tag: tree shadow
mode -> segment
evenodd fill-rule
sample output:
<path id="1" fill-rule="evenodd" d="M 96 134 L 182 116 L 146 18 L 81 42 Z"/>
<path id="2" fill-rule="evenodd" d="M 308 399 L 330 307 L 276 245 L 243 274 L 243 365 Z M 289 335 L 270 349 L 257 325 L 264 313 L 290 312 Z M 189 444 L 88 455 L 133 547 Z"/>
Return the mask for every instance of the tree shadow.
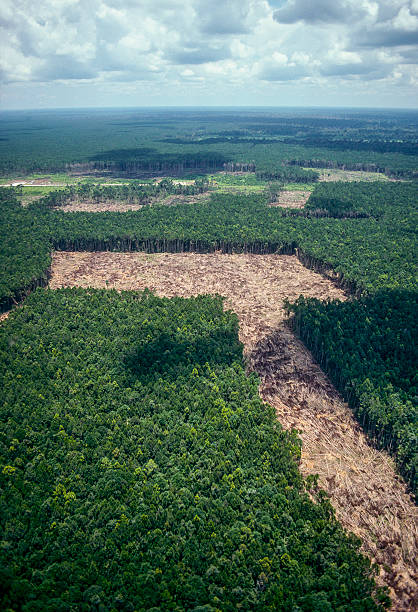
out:
<path id="1" fill-rule="evenodd" d="M 109 170 L 118 170 L 124 172 L 144 172 L 157 174 L 167 172 L 174 175 L 182 174 L 193 171 L 213 171 L 223 169 L 225 164 L 232 160 L 221 152 L 200 150 L 192 153 L 172 152 L 161 152 L 153 148 L 141 147 L 142 148 L 120 149 L 114 149 L 97 153 L 89 158 L 89 162 L 97 166 L 97 168 L 108 167 Z"/>
<path id="2" fill-rule="evenodd" d="M 236 361 L 242 360 L 243 350 L 234 330 L 216 330 L 210 333 L 199 336 L 192 340 L 186 339 L 179 333 L 162 332 L 137 348 L 125 358 L 125 364 L 136 380 L 146 383 L 161 377 L 166 378 L 176 378 L 181 375 L 186 375 L 194 368 L 208 363 L 212 366 L 216 365 L 227 366 Z"/>

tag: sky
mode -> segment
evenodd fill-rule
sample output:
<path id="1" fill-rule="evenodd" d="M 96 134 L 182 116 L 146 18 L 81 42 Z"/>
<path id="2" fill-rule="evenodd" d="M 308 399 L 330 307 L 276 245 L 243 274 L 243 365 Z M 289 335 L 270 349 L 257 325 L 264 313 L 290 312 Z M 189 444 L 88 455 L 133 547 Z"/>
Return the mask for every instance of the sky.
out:
<path id="1" fill-rule="evenodd" d="M 322 106 L 418 108 L 417 48 L 418 44 L 418 0 L 47 0 L 46 0 L 1 0 L 0 8 L 0 109 L 150 106 Z"/>

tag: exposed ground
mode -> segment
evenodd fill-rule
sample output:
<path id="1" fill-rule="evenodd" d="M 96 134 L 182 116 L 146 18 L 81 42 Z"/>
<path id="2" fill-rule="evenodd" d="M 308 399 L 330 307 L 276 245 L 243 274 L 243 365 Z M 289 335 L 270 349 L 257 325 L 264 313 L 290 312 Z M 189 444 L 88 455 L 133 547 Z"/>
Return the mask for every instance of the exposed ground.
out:
<path id="1" fill-rule="evenodd" d="M 326 182 L 337 182 L 341 181 L 345 182 L 362 181 L 367 181 L 371 182 L 378 181 L 393 181 L 396 179 L 392 179 L 381 173 L 356 170 L 349 170 L 326 168 L 312 168 L 319 173 L 319 181 Z"/>
<path id="2" fill-rule="evenodd" d="M 343 292 L 325 278 L 307 269 L 293 256 L 270 255 L 180 254 L 106 253 L 77 253 L 59 252 L 54 254 L 50 287 L 75 286 L 142 290 L 147 287 L 160 295 L 185 297 L 202 293 L 217 293 L 226 296 L 226 307 L 234 310 L 240 319 L 240 338 L 244 345 L 248 366 L 259 374 L 261 380 L 260 395 L 275 407 L 280 421 L 286 428 L 294 427 L 299 430 L 303 443 L 301 470 L 305 475 L 319 473 L 319 485 L 329 493 L 338 518 L 347 529 L 362 538 L 364 552 L 380 566 L 379 583 L 389 586 L 394 603 L 393 610 L 410 612 L 418 606 L 417 572 L 418 522 L 417 510 L 402 481 L 395 473 L 393 461 L 386 453 L 372 448 L 348 408 L 303 344 L 295 338 L 284 322 L 283 299 L 295 300 L 301 293 L 312 297 L 345 299 Z"/>
<path id="3" fill-rule="evenodd" d="M 125 201 L 115 200 L 110 200 L 98 201 L 84 199 L 82 200 L 75 199 L 55 208 L 67 212 L 83 211 L 86 212 L 102 212 L 106 211 L 119 212 L 124 212 L 141 209 L 145 205 L 133 202 L 131 203 Z M 208 193 L 188 195 L 173 195 L 153 199 L 149 204 L 156 204 L 168 206 L 173 206 L 181 204 L 193 204 L 209 198 Z"/>
<path id="4" fill-rule="evenodd" d="M 269 206 L 275 207 L 279 207 L 297 209 L 302 209 L 305 205 L 311 194 L 311 191 L 284 190 L 278 194 L 278 199 L 276 202 L 272 202 Z"/>
<path id="5" fill-rule="evenodd" d="M 118 212 L 126 212 L 143 208 L 143 204 L 131 203 L 124 201 L 113 200 L 97 201 L 84 199 L 82 200 L 75 199 L 69 201 L 62 205 L 54 207 L 57 210 L 61 210 L 65 212 L 74 212 L 78 211 L 91 212 L 103 212 L 107 211 Z"/>

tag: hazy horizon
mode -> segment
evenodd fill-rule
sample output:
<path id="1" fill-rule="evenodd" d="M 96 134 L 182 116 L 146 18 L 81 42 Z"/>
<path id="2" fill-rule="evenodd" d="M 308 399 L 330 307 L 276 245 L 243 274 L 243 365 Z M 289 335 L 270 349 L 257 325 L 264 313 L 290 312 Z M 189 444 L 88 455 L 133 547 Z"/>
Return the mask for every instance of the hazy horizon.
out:
<path id="1" fill-rule="evenodd" d="M 127 110 L 175 110 L 222 110 L 226 109 L 231 110 L 249 110 L 296 111 L 356 111 L 360 112 L 365 111 L 393 111 L 418 112 L 418 105 L 409 107 L 383 106 L 329 106 L 310 106 L 284 105 L 280 106 L 264 105 L 217 105 L 156 105 L 152 106 L 146 105 L 141 106 L 137 105 L 123 106 L 74 106 L 44 107 L 0 108 L 0 113 L 15 112 L 39 112 L 82 111 L 86 110 L 91 111 L 98 110 L 96 111 L 116 110 L 120 111 Z"/>

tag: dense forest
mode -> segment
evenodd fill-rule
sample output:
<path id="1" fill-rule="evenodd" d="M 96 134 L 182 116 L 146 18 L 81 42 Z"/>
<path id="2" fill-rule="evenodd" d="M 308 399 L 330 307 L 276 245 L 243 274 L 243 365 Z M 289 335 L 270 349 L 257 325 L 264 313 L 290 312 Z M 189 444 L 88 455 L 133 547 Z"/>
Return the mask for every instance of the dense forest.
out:
<path id="1" fill-rule="evenodd" d="M 417 172 L 415 155 L 418 118 L 416 111 L 391 112 L 380 110 L 370 113 L 332 109 L 293 110 L 235 109 L 221 111 L 145 109 L 93 110 L 88 109 L 42 113 L 26 111 L 0 113 L 0 174 L 6 176 L 15 173 L 22 175 L 35 172 L 97 172 L 134 174 L 139 178 L 154 173 L 208 172 L 225 169 L 255 170 L 265 172 L 279 172 L 279 168 L 295 165 L 311 167 L 339 167 L 368 170 L 395 176 L 411 177 Z"/>
<path id="2" fill-rule="evenodd" d="M 418 356 L 416 340 L 418 333 L 416 318 L 418 303 L 416 292 L 382 290 L 373 295 L 343 303 L 338 301 L 326 302 L 300 297 L 296 304 L 288 304 L 288 309 L 295 314 L 291 324 L 350 404 L 363 427 L 380 446 L 388 449 L 396 455 L 400 471 L 410 483 L 413 490 L 418 493 L 418 454 L 417 450 L 418 424 L 417 414 L 418 386 L 416 367 Z"/>
<path id="3" fill-rule="evenodd" d="M 0 327 L 2 397 L 0 427 L 1 578 L 4 610 L 192 610 L 375 611 L 388 608 L 388 595 L 375 587 L 375 570 L 359 552 L 359 542 L 341 529 L 330 504 L 313 477 L 304 482 L 299 472 L 300 442 L 295 432 L 284 432 L 271 409 L 259 399 L 257 377 L 245 373 L 236 315 L 224 311 L 221 297 L 163 300 L 148 293 L 48 289 L 52 250 L 291 254 L 341 287 L 347 293 L 347 302 L 303 299 L 287 304 L 289 322 L 349 404 L 374 445 L 393 453 L 399 470 L 412 491 L 417 492 L 416 330 L 417 116 L 415 112 L 227 110 L 221 111 L 132 110 L 0 113 L 0 169 L 3 184 L 47 181 L 43 198 L 23 201 L 20 188 L 0 187 L 0 312 L 22 303 Z M 277 199 L 293 190 L 304 192 L 308 199 L 303 209 L 275 206 Z M 353 182 L 335 182 L 332 169 L 370 172 Z M 87 213 L 89 204 L 112 202 L 116 209 Z M 140 209 L 117 212 L 120 203 L 133 203 Z M 84 211 L 69 211 L 68 203 L 85 203 Z"/>
<path id="4" fill-rule="evenodd" d="M 366 213 L 369 217 L 362 219 L 326 218 L 311 218 L 304 216 L 287 216 L 285 211 L 268 207 L 265 194 L 248 196 L 214 193 L 208 202 L 172 207 L 152 206 L 128 213 L 70 213 L 50 209 L 55 197 L 64 199 L 77 191 L 72 188 L 51 194 L 23 210 L 17 201 L 3 204 L 2 211 L 6 240 L 3 246 L 3 262 L 8 274 L 3 276 L 1 303 L 4 310 L 36 286 L 47 284 L 50 249 L 75 250 L 106 250 L 127 251 L 144 250 L 150 252 L 210 251 L 268 253 L 296 253 L 304 264 L 329 276 L 353 294 L 373 294 L 379 290 L 415 290 L 415 261 L 416 189 L 413 183 L 376 183 L 322 183 L 317 186 L 309 199 L 307 208 L 324 209 L 330 214 L 355 210 Z M 393 452 L 408 446 L 399 464 L 414 488 L 415 444 L 406 441 L 411 434 L 402 429 L 405 440 L 395 444 L 392 436 L 380 435 L 379 441 Z M 90 197 L 92 193 L 125 188 L 85 188 Z M 397 372 L 399 367 L 396 351 L 388 356 Z M 414 293 L 404 293 L 404 298 L 410 309 Z M 350 373 L 342 375 L 340 388 L 344 391 Z M 415 409 L 408 421 L 416 432 Z M 375 364 L 369 356 L 367 369 L 374 370 Z M 393 308 L 393 317 L 398 320 L 401 312 Z M 328 372 L 333 369 L 327 361 L 324 366 Z M 350 330 L 343 319 L 342 329 Z M 363 337 L 368 343 L 369 331 Z M 346 331 L 347 337 L 351 339 L 351 331 Z M 144 187 L 147 192 L 156 188 Z M 367 370 L 363 378 L 370 377 Z"/>
<path id="5" fill-rule="evenodd" d="M 54 291 L 37 290 L 0 331 L 2 398 L 0 444 L 2 466 L 1 483 L 3 610 L 12 607 L 28 610 L 110 609 L 121 610 L 304 610 L 378 611 L 386 609 L 388 597 L 374 586 L 370 562 L 358 553 L 359 542 L 342 531 L 326 498 L 314 490 L 310 494 L 297 469 L 300 445 L 295 433 L 284 433 L 271 409 L 259 400 L 257 378 L 244 375 L 237 317 L 223 311 L 221 298 L 163 299 L 144 294 L 74 289 Z"/>

